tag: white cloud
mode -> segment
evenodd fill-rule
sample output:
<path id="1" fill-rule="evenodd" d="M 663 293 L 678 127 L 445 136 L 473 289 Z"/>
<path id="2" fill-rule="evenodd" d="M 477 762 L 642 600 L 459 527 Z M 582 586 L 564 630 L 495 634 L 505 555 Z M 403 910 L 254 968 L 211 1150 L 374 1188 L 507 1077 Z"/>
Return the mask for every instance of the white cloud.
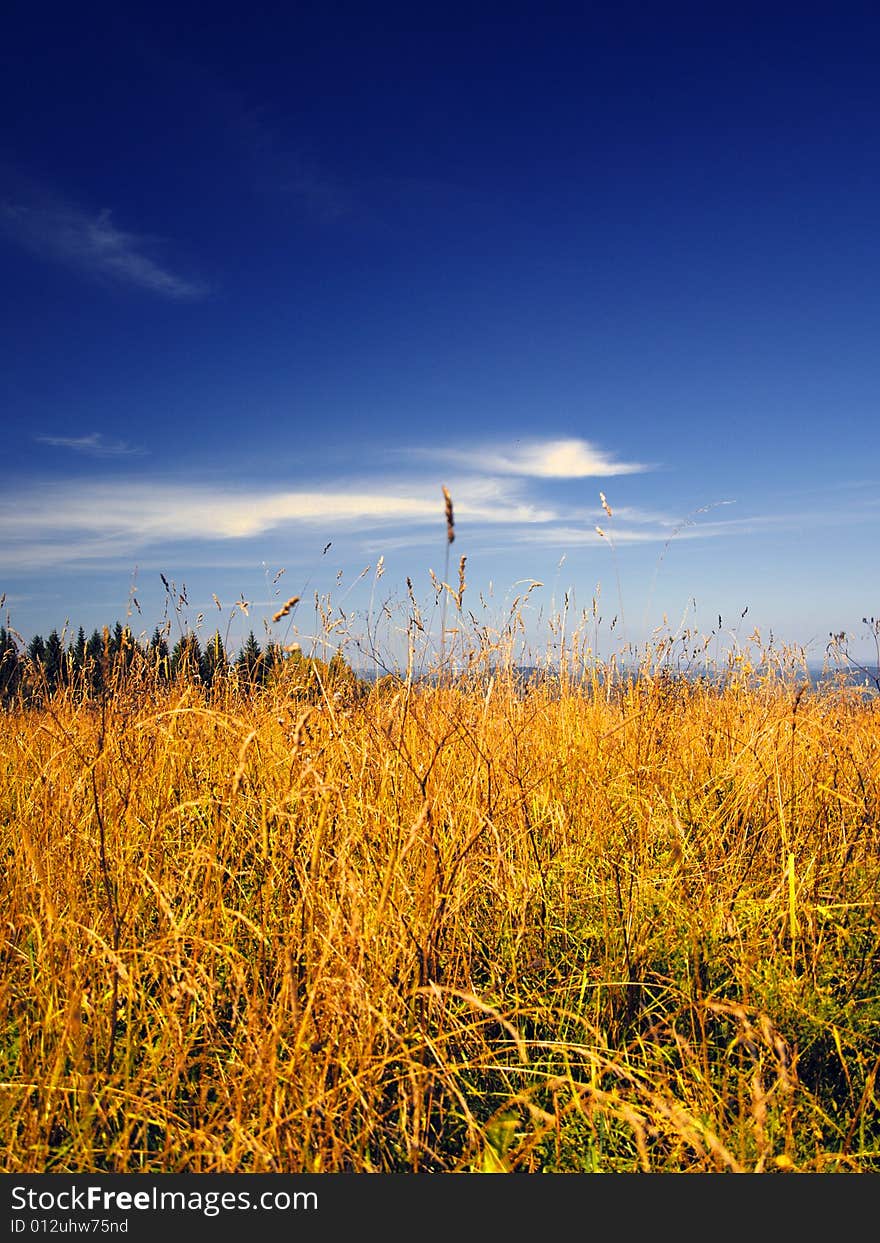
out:
<path id="1" fill-rule="evenodd" d="M 693 522 L 659 514 L 651 524 L 643 518 L 633 525 L 621 524 L 616 510 L 613 523 L 603 519 L 598 523 L 606 534 L 600 536 L 593 521 L 580 525 L 572 525 L 568 514 L 564 522 L 554 523 L 545 527 L 526 527 L 514 532 L 517 543 L 564 546 L 613 544 L 617 546 L 651 543 L 670 544 L 674 542 L 760 535 L 773 532 L 788 533 L 819 526 L 828 526 L 828 521 L 814 513 L 756 514 L 736 519 Z M 852 514 L 846 517 L 840 514 L 835 521 L 840 526 L 857 523 L 865 518 Z"/>
<path id="2" fill-rule="evenodd" d="M 510 446 L 488 446 L 469 451 L 448 450 L 438 453 L 437 457 L 474 470 L 490 471 L 501 474 L 545 478 L 571 478 L 606 477 L 645 472 L 651 467 L 639 463 L 617 462 L 586 440 L 570 438 L 569 439 L 521 441 Z"/>
<path id="3" fill-rule="evenodd" d="M 543 527 L 526 527 L 513 532 L 517 544 L 540 545 L 563 549 L 586 546 L 651 544 L 662 543 L 671 539 L 668 527 L 623 527 L 618 524 L 612 530 L 606 522 L 605 536 L 599 534 L 594 524 L 582 525 L 572 525 L 567 522 Z M 694 533 L 682 532 L 680 539 L 699 538 L 724 532 L 703 530 Z"/>
<path id="4" fill-rule="evenodd" d="M 154 483 L 120 478 L 25 485 L 0 497 L 0 568 L 6 571 L 105 564 L 179 553 L 189 544 L 187 555 L 210 564 L 220 563 L 222 546 L 239 549 L 246 560 L 255 542 L 276 532 L 286 540 L 300 532 L 310 540 L 344 537 L 361 545 L 394 548 L 417 545 L 425 539 L 443 541 L 446 529 L 441 487 L 411 479 L 335 480 L 328 489 L 227 488 L 202 482 L 160 481 Z M 708 512 L 714 505 L 685 517 L 626 506 L 615 507 L 612 520 L 599 511 L 578 506 L 551 505 L 530 497 L 519 479 L 466 476 L 452 486 L 457 537 L 466 539 L 463 550 L 485 549 L 502 534 L 506 549 L 529 545 L 555 549 L 600 546 L 610 540 L 618 547 L 685 540 L 742 537 L 806 527 L 817 520 L 816 513 L 753 514 L 724 521 Z M 94 443 L 94 436 L 54 439 L 84 442 L 86 453 Z M 597 523 L 607 532 L 606 541 L 596 532 Z M 859 521 L 858 514 L 850 514 L 844 521 Z"/>
<path id="5" fill-rule="evenodd" d="M 179 276 L 148 255 L 148 249 L 155 246 L 155 239 L 124 232 L 115 226 L 107 209 L 94 215 L 64 203 L 22 200 L 0 202 L 0 227 L 19 244 L 43 258 L 62 262 L 96 276 L 108 277 L 174 300 L 189 300 L 201 297 L 206 291 L 204 286 Z"/>
<path id="6" fill-rule="evenodd" d="M 101 433 L 95 432 L 87 435 L 75 437 L 40 435 L 35 438 L 38 442 L 53 447 L 62 448 L 87 455 L 102 458 L 142 456 L 146 451 L 139 447 L 130 445 L 126 442 L 109 440 Z"/>
<path id="7" fill-rule="evenodd" d="M 363 549 L 413 547 L 424 541 L 442 541 L 446 531 L 441 488 L 408 480 L 336 481 L 331 490 L 285 490 L 229 489 L 206 484 L 115 479 L 35 485 L 0 498 L 0 571 L 37 571 L 57 568 L 120 565 L 152 558 L 185 555 L 215 566 L 225 555 L 221 547 L 240 549 L 245 558 L 258 539 L 264 556 L 265 541 L 278 532 L 287 540 L 298 531 L 308 540 L 334 538 L 339 534 L 358 541 Z M 458 481 L 453 491 L 457 535 L 467 538 L 466 550 L 482 547 L 503 531 L 504 546 L 580 547 L 603 544 L 595 529 L 596 515 L 579 509 L 556 509 L 530 502 L 517 480 L 468 477 Z M 668 541 L 676 519 L 637 511 L 626 517 L 623 510 L 613 518 L 613 541 L 619 546 Z M 769 520 L 757 518 L 741 529 L 732 524 L 713 523 L 682 530 L 678 538 L 710 537 L 755 531 Z"/>
<path id="8" fill-rule="evenodd" d="M 297 525 L 331 531 L 341 527 L 356 535 L 390 524 L 406 529 L 433 527 L 446 531 L 440 488 L 420 489 L 398 485 L 368 490 L 356 485 L 345 489 L 338 482 L 333 490 L 236 491 L 196 484 L 147 484 L 125 480 L 55 484 L 32 488 L 0 500 L 0 565 L 24 567 L 129 554 L 162 543 L 184 541 L 216 542 L 252 539 L 272 530 Z M 544 522 L 554 518 L 553 511 L 510 497 L 503 499 L 498 488 L 480 483 L 470 489 L 463 488 L 456 499 L 456 517 L 458 522 L 500 524 Z"/>

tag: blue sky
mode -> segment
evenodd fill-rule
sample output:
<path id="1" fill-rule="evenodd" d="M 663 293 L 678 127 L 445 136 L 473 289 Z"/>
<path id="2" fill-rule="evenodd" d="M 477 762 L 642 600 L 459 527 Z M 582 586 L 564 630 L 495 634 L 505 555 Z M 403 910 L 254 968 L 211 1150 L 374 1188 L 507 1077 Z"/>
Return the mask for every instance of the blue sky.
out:
<path id="1" fill-rule="evenodd" d="M 529 584 L 527 640 L 538 653 L 553 641 L 546 623 L 569 594 L 571 629 L 599 586 L 605 650 L 683 625 L 743 643 L 753 630 L 821 659 L 830 630 L 851 633 L 853 653 L 871 655 L 862 616 L 880 614 L 875 571 L 880 519 L 880 145 L 880 16 L 870 6 L 626 5 L 284 5 L 248 13 L 197 6 L 11 7 L 0 52 L 0 101 L 7 124 L 0 140 L 0 331 L 5 469 L 0 500 L 0 582 L 5 620 L 22 635 L 123 620 L 149 633 L 165 614 L 167 581 L 187 593 L 182 619 L 236 641 L 252 626 L 258 636 L 285 597 L 303 597 L 276 637 L 308 644 L 319 631 L 314 600 L 346 613 L 334 637 L 384 625 L 383 643 L 400 639 L 388 616 L 407 602 L 406 576 L 430 615 L 433 573 L 458 581 L 458 557 L 467 556 L 465 602 L 493 625 Z M 455 502 L 456 542 L 447 550 L 442 487 Z"/>

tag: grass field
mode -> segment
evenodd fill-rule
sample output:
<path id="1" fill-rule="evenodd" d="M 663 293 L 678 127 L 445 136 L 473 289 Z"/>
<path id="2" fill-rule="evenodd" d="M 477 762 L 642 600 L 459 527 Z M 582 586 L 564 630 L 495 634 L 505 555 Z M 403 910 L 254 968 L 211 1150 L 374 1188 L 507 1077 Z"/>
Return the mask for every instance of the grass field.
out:
<path id="1" fill-rule="evenodd" d="M 785 662 L 760 677 L 734 661 L 721 679 L 679 678 L 647 660 L 637 676 L 579 657 L 526 686 L 498 650 L 461 661 L 457 678 L 392 676 L 364 687 L 316 662 L 283 669 L 256 691 L 224 676 L 208 690 L 183 677 L 163 685 L 137 663 L 95 696 L 69 688 L 6 708 L 0 734 L 0 818 L 5 868 L 0 983 L 0 1150 L 4 1171 L 299 1172 L 880 1171 L 877 1070 L 880 1065 L 880 700 L 843 687 L 806 690 Z"/>

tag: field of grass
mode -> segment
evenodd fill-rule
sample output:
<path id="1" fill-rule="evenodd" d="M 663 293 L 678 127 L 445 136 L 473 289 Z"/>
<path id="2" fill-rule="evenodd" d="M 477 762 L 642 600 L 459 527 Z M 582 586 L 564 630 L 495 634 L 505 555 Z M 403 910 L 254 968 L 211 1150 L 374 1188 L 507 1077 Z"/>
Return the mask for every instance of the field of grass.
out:
<path id="1" fill-rule="evenodd" d="M 280 672 L 259 690 L 223 676 L 208 690 L 183 677 L 162 685 L 137 665 L 97 696 L 62 687 L 41 701 L 9 704 L 0 729 L 0 822 L 5 869 L 0 960 L 0 1165 L 5 1172 L 397 1172 L 880 1171 L 880 885 L 880 700 L 843 687 L 805 690 L 784 666 L 760 679 L 733 666 L 724 679 L 677 678 L 647 662 L 638 677 L 579 658 L 525 687 L 509 662 L 475 660 L 455 678 L 415 679 L 403 673 L 360 688 L 316 665 L 310 680 Z"/>

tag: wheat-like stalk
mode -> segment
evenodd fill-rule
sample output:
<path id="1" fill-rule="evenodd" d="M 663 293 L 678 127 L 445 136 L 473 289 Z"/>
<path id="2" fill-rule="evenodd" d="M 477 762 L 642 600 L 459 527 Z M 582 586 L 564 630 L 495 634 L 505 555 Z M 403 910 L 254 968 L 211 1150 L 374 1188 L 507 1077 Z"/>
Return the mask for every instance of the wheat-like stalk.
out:
<path id="1" fill-rule="evenodd" d="M 452 499 L 449 491 L 445 485 L 442 488 L 445 504 L 445 514 L 447 525 L 447 540 L 450 545 L 455 540 L 455 528 Z"/>
<path id="2" fill-rule="evenodd" d="M 299 604 L 300 596 L 295 594 L 287 600 L 277 612 L 273 615 L 272 619 L 273 623 L 276 623 L 289 614 L 298 602 Z"/>

